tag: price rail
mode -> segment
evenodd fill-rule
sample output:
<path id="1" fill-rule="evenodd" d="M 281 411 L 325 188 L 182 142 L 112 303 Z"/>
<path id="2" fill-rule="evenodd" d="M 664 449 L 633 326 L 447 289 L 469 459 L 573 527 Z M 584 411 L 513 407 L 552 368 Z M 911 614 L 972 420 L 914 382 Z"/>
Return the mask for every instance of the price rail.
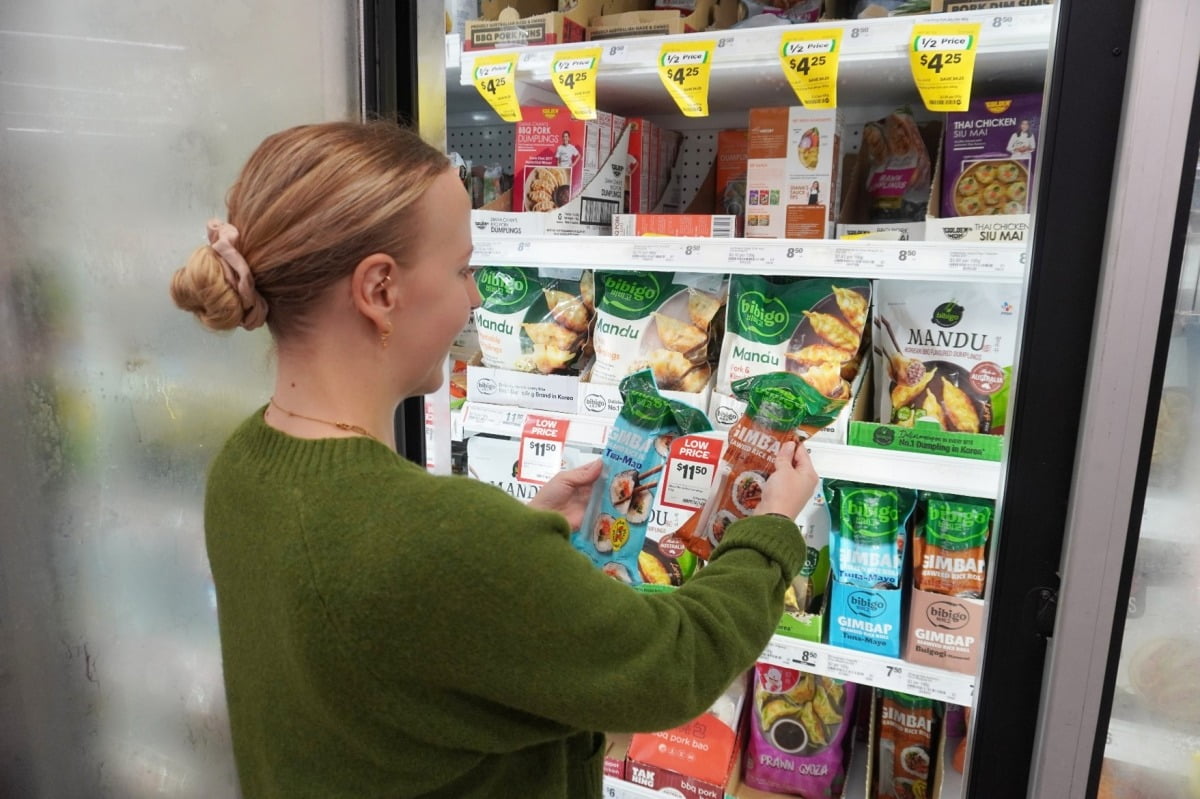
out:
<path id="1" fill-rule="evenodd" d="M 1020 283 L 1026 275 L 1028 256 L 1023 243 L 911 242 L 867 240 L 774 240 L 701 238 L 591 237 L 583 248 L 574 237 L 540 236 L 506 236 L 475 233 L 471 265 L 561 266 L 565 257 L 578 268 L 711 272 L 727 274 L 762 274 L 767 271 L 783 274 L 844 277 L 1008 283 Z"/>
<path id="2" fill-rule="evenodd" d="M 804 641 L 775 635 L 759 659 L 777 665 L 875 687 L 899 691 L 964 706 L 971 706 L 974 700 L 975 676 L 909 664 L 902 660 L 878 656 L 823 644 Z"/>
<path id="3" fill-rule="evenodd" d="M 979 51 L 981 55 L 1035 49 L 1044 51 L 1047 45 L 1054 11 L 1053 5 L 944 14 L 919 19 L 940 23 L 979 22 L 981 29 Z M 841 33 L 841 63 L 903 57 L 909 43 L 915 17 L 896 17 L 861 22 L 843 21 L 805 25 L 806 31 L 835 30 Z M 666 41 L 682 44 L 691 41 L 714 41 L 713 69 L 776 62 L 789 26 L 767 28 L 694 33 L 671 36 Z M 599 80 L 608 75 L 658 71 L 662 37 L 640 37 L 603 42 L 600 48 Z M 553 59 L 564 45 L 542 45 L 521 48 L 517 63 L 517 79 L 550 85 Z M 473 85 L 474 62 L 494 51 L 463 51 L 459 58 L 462 85 Z"/>

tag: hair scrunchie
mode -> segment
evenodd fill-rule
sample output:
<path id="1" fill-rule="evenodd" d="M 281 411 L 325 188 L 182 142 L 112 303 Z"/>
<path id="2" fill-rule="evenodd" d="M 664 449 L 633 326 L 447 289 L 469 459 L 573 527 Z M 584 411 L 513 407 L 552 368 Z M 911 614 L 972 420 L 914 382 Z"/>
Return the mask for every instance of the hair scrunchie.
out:
<path id="1" fill-rule="evenodd" d="M 247 330 L 253 330 L 262 325 L 267 318 L 268 308 L 266 301 L 256 289 L 253 275 L 247 263 L 236 247 L 239 233 L 234 225 L 212 218 L 207 224 L 207 234 L 209 243 L 221 261 L 225 277 L 229 285 L 238 294 L 243 312 L 243 318 L 241 326 Z"/>

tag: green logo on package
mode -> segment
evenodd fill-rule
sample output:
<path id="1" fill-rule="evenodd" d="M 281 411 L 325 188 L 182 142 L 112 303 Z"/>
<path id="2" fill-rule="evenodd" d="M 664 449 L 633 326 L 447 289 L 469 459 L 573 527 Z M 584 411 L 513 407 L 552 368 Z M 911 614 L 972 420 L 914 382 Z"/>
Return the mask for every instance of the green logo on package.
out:
<path id="1" fill-rule="evenodd" d="M 939 305 L 935 308 L 931 320 L 932 323 L 943 328 L 948 328 L 953 327 L 959 324 L 962 318 L 964 311 L 964 307 L 952 301 L 950 301 Z"/>
<path id="2" fill-rule="evenodd" d="M 768 341 L 780 337 L 786 330 L 790 317 L 787 307 L 783 301 L 776 297 L 769 298 L 759 291 L 748 291 L 741 294 L 738 300 L 736 310 L 738 325 L 742 335 Z"/>
<path id="3" fill-rule="evenodd" d="M 894 535 L 899 523 L 899 509 L 897 498 L 893 492 L 866 489 L 847 491 L 842 504 L 841 515 L 843 527 L 859 539 L 882 539 Z"/>
<path id="4" fill-rule="evenodd" d="M 655 307 L 662 292 L 658 277 L 650 273 L 643 274 L 607 275 L 604 279 L 604 305 L 629 314 L 641 314 Z"/>
<path id="5" fill-rule="evenodd" d="M 476 272 L 476 281 L 485 309 L 499 312 L 519 310 L 527 305 L 526 301 L 529 295 L 530 285 L 523 270 L 511 267 L 485 267 Z"/>

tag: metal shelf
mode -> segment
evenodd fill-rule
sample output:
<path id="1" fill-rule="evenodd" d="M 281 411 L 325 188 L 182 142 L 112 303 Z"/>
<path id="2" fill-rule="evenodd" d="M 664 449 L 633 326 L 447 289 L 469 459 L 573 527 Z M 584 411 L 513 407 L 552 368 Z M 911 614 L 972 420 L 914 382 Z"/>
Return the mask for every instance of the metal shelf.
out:
<path id="1" fill-rule="evenodd" d="M 1020 283 L 1025 276 L 1027 256 L 1025 244 L 998 244 L 856 240 L 744 239 L 632 237 L 588 237 L 584 247 L 577 237 L 551 236 L 504 236 L 474 233 L 473 266 L 504 265 L 535 267 L 560 267 L 567 263 L 577 268 L 624 269 L 752 274 L 775 273 L 812 276 L 1010 283 Z"/>
<path id="2" fill-rule="evenodd" d="M 1043 84 L 1054 9 L 1053 5 L 974 12 L 815 23 L 805 29 L 825 27 L 843 29 L 838 85 L 841 104 L 909 102 L 917 95 L 909 71 L 907 51 L 914 23 L 977 21 L 982 24 L 974 79 L 980 90 L 1010 90 L 1015 85 Z M 601 108 L 626 115 L 660 115 L 672 105 L 659 80 L 656 64 L 662 41 L 711 40 L 717 44 L 711 72 L 710 105 L 715 111 L 764 105 L 795 104 L 795 97 L 782 74 L 777 55 L 782 35 L 790 25 L 705 32 L 668 37 L 643 37 L 600 41 L 602 51 L 597 80 L 597 102 Z M 546 45 L 521 48 L 516 75 L 523 88 L 553 93 L 550 81 L 550 64 L 555 52 L 568 48 L 590 46 L 587 42 L 568 45 Z M 455 103 L 473 93 L 472 70 L 475 59 L 495 50 L 461 52 L 452 42 L 447 44 L 448 88 L 461 85 L 466 91 L 455 92 Z"/>

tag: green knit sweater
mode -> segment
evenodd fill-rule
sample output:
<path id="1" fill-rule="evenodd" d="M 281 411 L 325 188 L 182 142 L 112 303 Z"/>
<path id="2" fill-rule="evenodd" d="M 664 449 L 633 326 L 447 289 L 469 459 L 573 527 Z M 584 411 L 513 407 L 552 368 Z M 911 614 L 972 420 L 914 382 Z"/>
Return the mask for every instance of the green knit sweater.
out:
<path id="1" fill-rule="evenodd" d="M 784 589 L 803 561 L 804 545 L 795 525 L 777 517 L 760 517 L 733 524 L 711 562 L 686 585 L 671 593 L 643 595 L 600 573 L 569 544 L 569 526 L 559 514 L 532 510 L 492 486 L 463 477 L 434 477 L 370 438 L 300 440 L 266 426 L 261 408 L 232 435 L 210 470 L 205 519 L 208 554 L 216 588 L 225 681 L 235 755 L 245 799 L 454 797 L 589 799 L 601 796 L 604 731 L 663 730 L 702 713 L 763 649 L 781 612 Z"/>

